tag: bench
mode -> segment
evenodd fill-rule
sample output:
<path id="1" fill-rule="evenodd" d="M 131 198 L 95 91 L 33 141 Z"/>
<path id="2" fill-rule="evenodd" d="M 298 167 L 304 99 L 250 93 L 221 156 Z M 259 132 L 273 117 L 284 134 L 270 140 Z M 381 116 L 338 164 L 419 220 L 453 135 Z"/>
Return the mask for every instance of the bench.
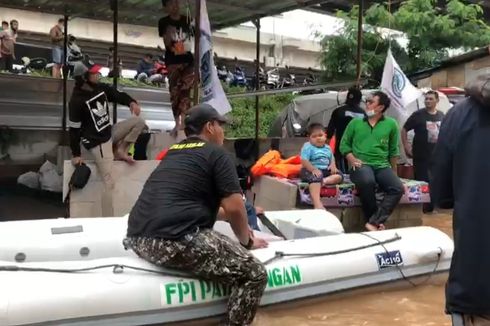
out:
<path id="1" fill-rule="evenodd" d="M 308 185 L 297 180 L 292 180 L 267 176 L 262 176 L 256 180 L 252 189 L 253 196 L 255 200 L 255 204 L 262 207 L 266 210 L 288 210 L 298 208 L 303 208 L 311 203 L 307 189 Z M 364 230 L 365 221 L 361 211 L 359 198 L 352 183 L 346 183 L 341 185 L 325 187 L 322 191 L 322 201 L 327 210 L 336 215 L 342 223 L 346 232 L 355 232 Z M 422 205 L 430 201 L 429 191 L 427 183 L 410 180 L 401 179 L 405 186 L 406 191 L 399 204 L 386 224 L 387 228 L 397 228 L 422 225 Z"/>

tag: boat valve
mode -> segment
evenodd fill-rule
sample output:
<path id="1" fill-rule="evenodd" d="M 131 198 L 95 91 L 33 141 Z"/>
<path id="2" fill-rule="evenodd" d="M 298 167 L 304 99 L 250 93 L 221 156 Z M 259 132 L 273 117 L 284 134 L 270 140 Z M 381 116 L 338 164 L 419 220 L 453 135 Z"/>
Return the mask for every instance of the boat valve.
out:
<path id="1" fill-rule="evenodd" d="M 115 265 L 113 269 L 113 273 L 116 274 L 120 274 L 124 272 L 124 270 L 123 266 L 119 265 Z"/>

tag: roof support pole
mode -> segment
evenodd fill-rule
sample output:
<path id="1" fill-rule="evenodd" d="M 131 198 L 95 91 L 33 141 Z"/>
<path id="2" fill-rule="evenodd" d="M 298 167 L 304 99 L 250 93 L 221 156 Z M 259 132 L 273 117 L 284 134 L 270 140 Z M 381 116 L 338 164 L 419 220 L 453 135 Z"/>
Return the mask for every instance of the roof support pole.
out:
<path id="1" fill-rule="evenodd" d="M 111 0 L 111 8 L 113 11 L 113 69 L 112 67 L 114 73 L 113 78 L 113 86 L 116 90 L 118 86 L 119 71 L 118 66 L 118 31 L 119 13 L 119 9 L 118 0 Z M 113 104 L 113 124 L 116 124 L 118 119 L 117 115 L 117 104 L 115 101 Z"/>
<path id="2" fill-rule="evenodd" d="M 260 37 L 260 32 L 261 28 L 260 17 L 254 21 L 256 29 L 256 55 L 255 88 L 258 91 L 260 88 L 260 80 L 259 76 L 260 64 L 260 46 L 261 42 Z M 260 120 L 259 111 L 259 96 L 255 96 L 255 133 L 256 153 L 256 157 L 258 160 L 259 152 L 259 131 L 260 127 L 259 118 Z"/>
<path id="3" fill-rule="evenodd" d="M 360 86 L 360 82 L 362 71 L 362 57 L 363 35 L 363 29 L 362 27 L 363 23 L 364 1 L 365 0 L 359 0 L 358 26 L 357 48 L 357 79 L 356 79 L 358 88 Z"/>
<path id="4" fill-rule="evenodd" d="M 69 71 L 67 63 L 68 39 L 68 21 L 69 17 L 65 12 L 64 19 L 64 40 L 63 63 L 63 102 L 62 125 L 62 145 L 64 145 L 66 139 L 67 121 L 67 87 L 68 73 Z"/>
<path id="5" fill-rule="evenodd" d="M 195 6 L 196 10 L 195 15 L 195 37 L 194 60 L 194 72 L 195 80 L 193 94 L 193 102 L 196 106 L 199 102 L 199 96 L 200 74 L 200 44 L 201 28 L 200 24 L 201 18 L 201 0 L 195 0 Z"/>

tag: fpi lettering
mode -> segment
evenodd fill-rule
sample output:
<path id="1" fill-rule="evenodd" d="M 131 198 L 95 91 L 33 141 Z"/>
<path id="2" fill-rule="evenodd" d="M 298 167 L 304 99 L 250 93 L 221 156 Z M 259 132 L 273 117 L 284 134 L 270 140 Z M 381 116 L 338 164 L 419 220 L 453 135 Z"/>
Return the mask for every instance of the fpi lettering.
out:
<path id="1" fill-rule="evenodd" d="M 214 282 L 200 280 L 198 281 L 193 280 L 191 281 L 182 281 L 173 283 L 169 283 L 162 285 L 163 304 L 170 305 L 201 302 L 216 299 L 220 299 L 229 296 L 231 292 L 231 287 Z M 276 268 L 268 270 L 268 279 L 267 288 L 275 288 L 302 283 L 302 277 L 301 272 L 298 265 Z"/>
<path id="2" fill-rule="evenodd" d="M 189 281 L 187 282 L 183 281 L 176 283 L 169 283 L 164 286 L 166 304 L 169 305 L 178 303 L 204 301 L 208 299 L 217 299 L 228 296 L 231 291 L 229 287 L 215 282 L 210 282 L 201 280 L 199 281 Z"/>

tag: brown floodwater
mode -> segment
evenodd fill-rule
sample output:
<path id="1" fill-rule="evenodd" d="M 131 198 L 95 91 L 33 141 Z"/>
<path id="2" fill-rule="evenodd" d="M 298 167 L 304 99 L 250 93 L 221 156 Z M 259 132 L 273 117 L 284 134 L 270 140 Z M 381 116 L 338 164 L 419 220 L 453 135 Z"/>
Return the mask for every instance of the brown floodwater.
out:
<path id="1" fill-rule="evenodd" d="M 386 288 L 372 288 L 367 292 L 347 293 L 341 296 L 326 297 L 307 303 L 298 303 L 285 306 L 259 309 L 254 326 L 301 326 L 318 325 L 343 326 L 451 326 L 450 317 L 444 314 L 444 285 L 448 275 L 442 275 L 430 279 L 415 287 L 401 282 L 394 287 Z M 424 225 L 435 227 L 451 235 L 452 229 L 452 218 L 450 214 L 436 214 L 424 216 Z"/>

